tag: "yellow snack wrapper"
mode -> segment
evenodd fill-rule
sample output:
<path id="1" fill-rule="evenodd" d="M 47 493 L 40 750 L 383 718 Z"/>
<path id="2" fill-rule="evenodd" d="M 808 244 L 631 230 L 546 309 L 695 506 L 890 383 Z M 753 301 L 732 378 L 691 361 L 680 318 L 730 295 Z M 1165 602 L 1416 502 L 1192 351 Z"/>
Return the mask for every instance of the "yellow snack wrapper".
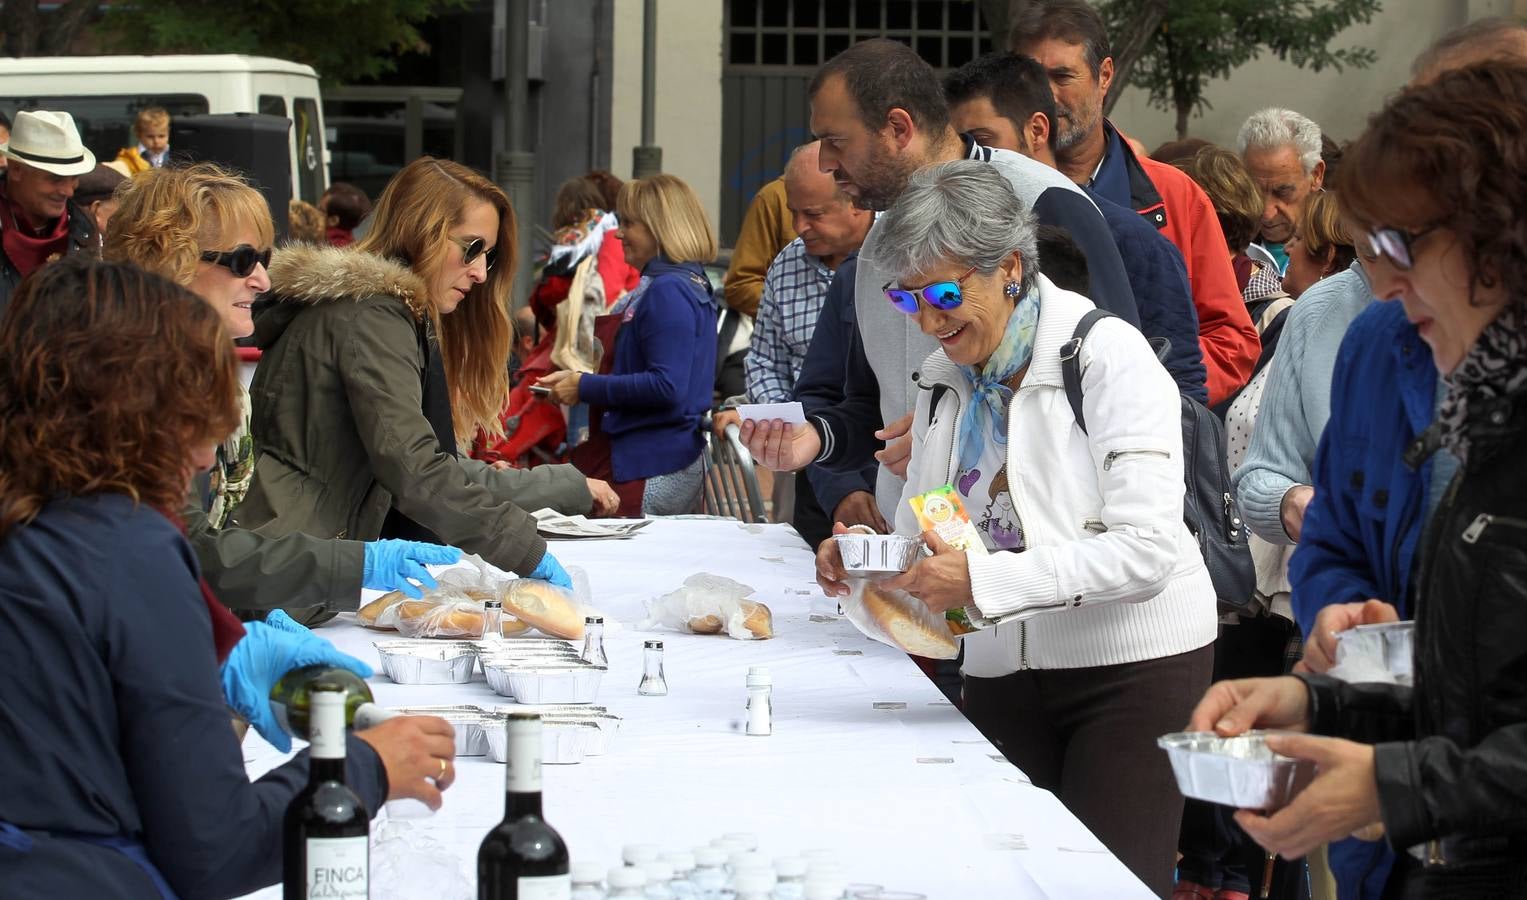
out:
<path id="1" fill-rule="evenodd" d="M 960 551 L 984 554 L 988 552 L 978 530 L 970 518 L 953 486 L 948 484 L 913 497 L 909 501 L 922 531 L 934 531 L 948 546 Z M 961 607 L 945 611 L 946 620 L 954 634 L 959 635 L 975 631 L 978 627 Z"/>

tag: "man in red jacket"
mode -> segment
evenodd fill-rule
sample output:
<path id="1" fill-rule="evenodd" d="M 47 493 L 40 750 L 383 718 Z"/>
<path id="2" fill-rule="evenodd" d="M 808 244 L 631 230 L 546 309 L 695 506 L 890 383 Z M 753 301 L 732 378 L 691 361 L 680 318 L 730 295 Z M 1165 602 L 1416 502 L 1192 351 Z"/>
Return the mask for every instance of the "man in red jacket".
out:
<path id="1" fill-rule="evenodd" d="M 1136 153 L 1119 130 L 1102 115 L 1102 103 L 1114 76 L 1110 45 L 1102 19 L 1086 0 L 1044 0 L 1029 5 L 1015 20 L 1011 33 L 1010 50 L 1037 59 L 1047 69 L 1057 106 L 1056 154 L 1060 169 L 1073 180 L 1116 203 L 1136 210 L 1175 244 L 1186 262 L 1199 325 L 1199 339 L 1206 369 L 1210 406 L 1231 395 L 1249 380 L 1260 351 L 1259 335 L 1245 308 L 1230 261 L 1230 253 L 1211 202 L 1202 189 L 1180 170 Z"/>

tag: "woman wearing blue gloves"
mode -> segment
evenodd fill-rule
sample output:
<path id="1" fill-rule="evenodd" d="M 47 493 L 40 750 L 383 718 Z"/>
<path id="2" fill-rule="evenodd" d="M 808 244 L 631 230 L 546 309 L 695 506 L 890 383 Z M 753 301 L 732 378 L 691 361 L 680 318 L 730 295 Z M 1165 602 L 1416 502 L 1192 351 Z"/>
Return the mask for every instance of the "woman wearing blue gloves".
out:
<path id="1" fill-rule="evenodd" d="M 300 620 L 312 625 L 357 607 L 362 587 L 419 596 L 414 580 L 427 587 L 435 585 L 424 566 L 455 563 L 461 554 L 454 548 L 405 540 L 363 541 L 328 537 L 334 533 L 293 531 L 277 536 L 230 526 L 231 513 L 248 491 L 255 467 L 255 446 L 249 429 L 250 397 L 239 385 L 240 424 L 218 448 L 210 472 L 196 476 L 196 492 L 182 514 L 205 577 L 225 604 L 239 612 L 286 608 Z M 238 176 L 209 163 L 147 171 L 126 186 L 104 250 L 105 258 L 130 262 L 186 286 L 214 307 L 232 338 L 248 337 L 253 331 L 251 307 L 257 295 L 271 287 L 265 265 L 269 263 L 274 230 L 265 199 Z"/>
<path id="2" fill-rule="evenodd" d="M 202 582 L 179 516 L 189 476 L 214 462 L 215 448 L 239 423 L 237 365 L 229 335 L 208 303 L 173 283 L 130 266 L 71 257 L 44 267 L 19 286 L 0 326 L 0 566 L 0 808 L 0 892 L 9 897 L 232 897 L 272 884 L 281 876 L 283 811 L 308 778 L 305 752 L 251 783 L 227 716 L 230 703 L 277 743 L 286 742 L 269 717 L 268 686 L 291 667 L 320 661 L 368 670 L 310 634 L 289 632 L 285 616 L 243 627 Z M 372 812 L 388 799 L 412 797 L 436 807 L 452 779 L 453 732 L 440 718 L 400 717 L 347 739 L 347 781 Z"/>

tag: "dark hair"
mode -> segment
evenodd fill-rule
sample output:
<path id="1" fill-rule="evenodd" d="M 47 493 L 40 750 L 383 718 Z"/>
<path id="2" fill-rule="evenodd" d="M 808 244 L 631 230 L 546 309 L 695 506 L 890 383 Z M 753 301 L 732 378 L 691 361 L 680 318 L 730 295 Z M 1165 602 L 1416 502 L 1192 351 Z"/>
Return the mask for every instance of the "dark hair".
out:
<path id="1" fill-rule="evenodd" d="M 1205 147 L 1212 146 L 1211 142 L 1201 138 L 1191 137 L 1182 139 L 1165 142 L 1149 155 L 1151 159 L 1167 164 L 1172 164 L 1191 158 Z"/>
<path id="2" fill-rule="evenodd" d="M 1037 243 L 1041 272 L 1056 286 L 1068 291 L 1085 295 L 1089 292 L 1090 277 L 1086 256 L 1065 227 L 1053 225 L 1039 225 L 1037 229 Z"/>
<path id="3" fill-rule="evenodd" d="M 1174 164 L 1202 188 L 1211 201 L 1227 244 L 1233 253 L 1243 253 L 1257 234 L 1265 202 L 1262 192 L 1250 175 L 1240 155 L 1209 143 L 1188 159 L 1180 159 Z"/>
<path id="4" fill-rule="evenodd" d="M 80 206 L 87 207 L 93 203 L 110 199 L 118 186 L 127 180 L 126 176 L 103 163 L 98 163 L 94 169 L 80 177 L 73 199 Z"/>
<path id="5" fill-rule="evenodd" d="M 1044 67 L 1034 58 L 1009 52 L 994 52 L 972 60 L 947 76 L 944 83 L 945 96 L 950 106 L 980 97 L 988 98 L 996 112 L 1013 123 L 1020 131 L 1034 113 L 1044 113 L 1050 124 L 1048 144 L 1053 149 L 1056 132 L 1056 115 L 1054 97 Z"/>
<path id="6" fill-rule="evenodd" d="M 1008 48 L 1014 52 L 1021 53 L 1042 41 L 1054 39 L 1083 46 L 1087 64 L 1095 78 L 1099 75 L 1102 62 L 1113 54 L 1104 21 L 1095 8 L 1085 0 L 1035 0 L 1024 7 L 1013 19 L 1009 33 Z"/>
<path id="7" fill-rule="evenodd" d="M 1434 82 L 1405 89 L 1370 119 L 1364 134 L 1347 147 L 1336 187 L 1344 210 L 1359 229 L 1378 226 L 1443 227 L 1455 232 L 1469 262 L 1471 303 L 1476 282 L 1485 286 L 1527 284 L 1527 212 L 1521 209 L 1521 198 L 1527 195 L 1527 64 L 1492 62 L 1443 73 Z"/>
<path id="8" fill-rule="evenodd" d="M 613 210 L 617 202 L 620 191 L 624 181 L 607 170 L 596 170 L 589 171 L 585 177 L 595 184 L 600 192 L 601 200 L 600 209 Z"/>
<path id="9" fill-rule="evenodd" d="M 1519 21 L 1497 17 L 1487 17 L 1469 23 L 1443 35 L 1414 59 L 1411 69 L 1412 77 L 1419 77 L 1457 61 L 1520 60 L 1527 54 L 1527 26 Z"/>
<path id="10" fill-rule="evenodd" d="M 1321 154 L 1322 161 L 1326 164 L 1322 183 L 1329 184 L 1333 183 L 1335 176 L 1345 152 L 1344 145 L 1339 144 L 1327 134 L 1322 133 L 1321 140 L 1322 145 Z"/>
<path id="11" fill-rule="evenodd" d="M 125 262 L 104 262 L 73 254 L 43 267 L 21 282 L 0 322 L 0 484 L 0 537 L 31 521 L 55 497 L 121 493 L 174 519 L 186 503 L 190 445 L 223 441 L 240 420 L 238 368 L 233 341 L 212 306 L 189 290 Z"/>
<path id="12" fill-rule="evenodd" d="M 9 116 L 2 111 L 0 111 L 0 127 L 10 129 L 12 122 Z"/>
<path id="13" fill-rule="evenodd" d="M 614 206 L 604 207 L 604 198 L 598 184 L 588 175 L 569 178 L 561 184 L 555 197 L 551 225 L 554 231 L 579 223 L 587 210 L 613 211 Z"/>
<path id="14" fill-rule="evenodd" d="M 326 214 L 337 217 L 339 228 L 350 231 L 357 227 L 371 210 L 372 204 L 365 192 L 355 185 L 344 182 L 334 182 L 324 193 Z"/>
<path id="15" fill-rule="evenodd" d="M 835 76 L 841 77 L 848 93 L 858 108 L 860 119 L 872 131 L 884 127 L 889 112 L 896 107 L 905 110 L 918 129 L 936 136 L 948 127 L 947 105 L 936 75 L 931 66 L 907 45 L 891 39 L 877 38 L 859 42 L 842 51 L 819 68 L 808 86 L 808 96 L 814 98 L 827 81 Z"/>

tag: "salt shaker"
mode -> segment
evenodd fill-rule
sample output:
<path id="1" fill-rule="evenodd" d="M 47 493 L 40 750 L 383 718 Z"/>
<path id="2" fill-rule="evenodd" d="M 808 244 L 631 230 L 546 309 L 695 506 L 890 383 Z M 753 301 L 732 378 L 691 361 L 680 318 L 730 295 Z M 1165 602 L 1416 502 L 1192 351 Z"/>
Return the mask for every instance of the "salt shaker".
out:
<path id="1" fill-rule="evenodd" d="M 502 632 L 503 620 L 503 610 L 501 601 L 491 599 L 484 601 L 484 612 L 483 631 L 481 636 L 483 640 L 501 640 L 503 636 Z"/>
<path id="2" fill-rule="evenodd" d="M 646 640 L 644 644 L 644 669 L 638 690 L 639 695 L 650 696 L 665 696 L 668 692 L 665 678 L 663 661 L 664 651 L 663 640 Z"/>
<path id="3" fill-rule="evenodd" d="M 581 656 L 584 661 L 600 666 L 608 666 L 608 659 L 604 648 L 603 637 L 603 616 L 590 615 L 585 617 L 585 638 Z"/>
<path id="4" fill-rule="evenodd" d="M 772 712 L 771 703 L 772 681 L 768 668 L 760 666 L 749 667 L 746 682 L 748 694 L 746 734 L 752 736 L 766 736 L 772 734 Z"/>

